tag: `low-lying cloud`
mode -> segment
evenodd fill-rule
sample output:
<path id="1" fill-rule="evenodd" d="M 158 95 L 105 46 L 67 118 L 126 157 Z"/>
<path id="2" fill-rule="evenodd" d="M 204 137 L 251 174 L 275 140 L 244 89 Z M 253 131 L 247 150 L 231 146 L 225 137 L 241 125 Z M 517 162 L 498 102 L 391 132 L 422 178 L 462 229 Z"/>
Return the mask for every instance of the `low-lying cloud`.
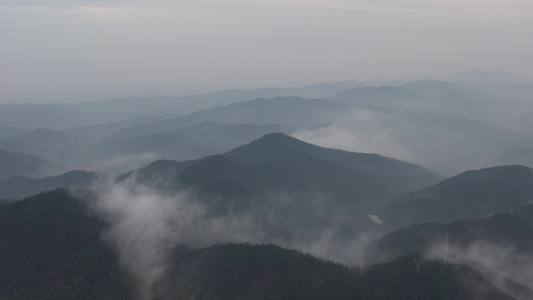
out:
<path id="1" fill-rule="evenodd" d="M 332 228 L 325 228 L 311 239 L 301 226 L 288 227 L 290 237 L 277 235 L 280 225 L 280 219 L 286 216 L 277 215 L 276 208 L 291 200 L 289 195 L 278 195 L 266 200 L 273 208 L 266 216 L 252 209 L 237 213 L 232 211 L 221 213 L 213 212 L 208 205 L 198 199 L 196 194 L 189 190 L 183 190 L 170 195 L 164 194 L 130 179 L 119 184 L 111 183 L 104 187 L 99 187 L 97 200 L 93 204 L 94 212 L 108 222 L 109 227 L 102 235 L 103 240 L 113 247 L 119 255 L 120 265 L 136 279 L 139 285 L 139 292 L 142 299 L 153 299 L 151 288 L 163 275 L 173 250 L 181 244 L 191 248 L 197 248 L 232 242 L 237 243 L 245 242 L 255 244 L 272 243 L 286 248 L 297 249 L 323 258 L 330 259 L 350 265 L 363 265 L 365 260 L 364 250 L 370 243 L 371 237 L 362 237 L 352 240 L 340 240 Z"/>
<path id="2" fill-rule="evenodd" d="M 512 247 L 503 247 L 493 244 L 477 241 L 466 247 L 459 247 L 445 243 L 435 244 L 426 256 L 429 259 L 440 259 L 449 262 L 467 264 L 479 270 L 484 276 L 492 281 L 497 286 L 501 289 L 512 294 L 517 291 L 510 291 L 505 281 L 509 279 L 533 289 L 532 283 L 533 281 L 533 256 L 519 253 Z M 519 295 L 514 295 L 521 299 Z"/>

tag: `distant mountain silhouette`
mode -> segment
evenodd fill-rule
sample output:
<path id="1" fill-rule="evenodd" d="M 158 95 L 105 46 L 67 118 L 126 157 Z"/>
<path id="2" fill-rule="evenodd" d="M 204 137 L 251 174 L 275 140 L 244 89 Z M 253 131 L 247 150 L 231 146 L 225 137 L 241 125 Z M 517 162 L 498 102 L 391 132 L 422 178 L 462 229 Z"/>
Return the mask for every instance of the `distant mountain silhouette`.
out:
<path id="1" fill-rule="evenodd" d="M 512 211 L 530 202 L 533 198 L 533 169 L 522 166 L 515 165 L 513 166 L 502 166 L 472 171 L 468 171 L 444 180 L 437 184 L 418 191 L 408 193 L 398 198 L 402 201 L 393 203 L 383 214 L 383 220 L 397 225 L 432 221 L 437 222 L 446 222 L 469 218 L 480 218 L 498 213 Z"/>
<path id="2" fill-rule="evenodd" d="M 44 160 L 34 156 L 26 154 L 9 151 L 0 148 L 0 179 L 3 179 L 15 176 L 22 176 L 37 177 L 41 176 L 54 167 L 52 164 Z"/>
<path id="3" fill-rule="evenodd" d="M 177 97 L 128 97 L 118 98 L 102 101 L 91 101 L 78 103 L 28 104 L 10 104 L 0 105 L 0 126 L 8 126 L 32 129 L 43 127 L 58 130 L 88 125 L 126 120 L 145 116 L 170 114 L 183 115 L 221 105 L 227 105 L 259 98 L 291 97 L 322 98 L 330 96 L 343 90 L 363 85 L 357 82 L 347 81 L 340 82 L 329 82 L 300 87 L 288 88 L 264 88 L 249 90 L 236 89 L 222 90 L 211 93 L 199 94 Z"/>
<path id="4" fill-rule="evenodd" d="M 0 181 L 0 199 L 19 199 L 47 191 L 49 191 L 61 188 L 66 189 L 86 189 L 91 187 L 102 174 L 94 172 L 78 171 L 71 171 L 58 176 L 42 178 L 31 178 L 20 176 L 13 177 L 6 179 Z"/>
<path id="5" fill-rule="evenodd" d="M 296 97 L 278 97 L 267 99 L 260 98 L 253 100 L 231 104 L 231 105 L 215 107 L 195 112 L 183 117 L 163 121 L 137 125 L 117 131 L 108 138 L 113 139 L 131 138 L 151 134 L 175 130 L 190 126 L 204 122 L 217 122 L 229 124 L 240 124 L 261 125 L 278 124 L 289 127 L 297 126 L 306 126 L 330 122 L 338 118 L 343 117 L 348 115 L 350 110 L 350 104 L 317 99 L 307 99 Z"/>
<path id="6" fill-rule="evenodd" d="M 110 156 L 123 154 L 152 153 L 161 158 L 180 160 L 187 160 L 199 158 L 209 155 L 223 153 L 242 144 L 247 143 L 268 133 L 277 131 L 282 129 L 283 127 L 279 125 L 234 125 L 212 122 L 204 122 L 199 124 L 180 129 L 147 135 L 128 139 L 106 140 L 102 146 L 102 156 Z"/>
<path id="7" fill-rule="evenodd" d="M 329 100 L 345 102 L 358 105 L 365 108 L 376 109 L 383 109 L 385 113 L 388 110 L 404 110 L 409 108 L 414 104 L 420 105 L 420 101 L 425 100 L 419 94 L 396 87 L 386 86 L 380 87 L 358 87 L 343 91 L 328 98 Z"/>
<path id="8" fill-rule="evenodd" d="M 71 155 L 69 150 L 74 141 L 66 132 L 42 128 L 41 128 L 19 135 L 13 136 L 0 142 L 0 147 L 12 151 L 25 153 L 37 156 L 55 163 L 59 161 L 58 157 L 67 156 Z"/>

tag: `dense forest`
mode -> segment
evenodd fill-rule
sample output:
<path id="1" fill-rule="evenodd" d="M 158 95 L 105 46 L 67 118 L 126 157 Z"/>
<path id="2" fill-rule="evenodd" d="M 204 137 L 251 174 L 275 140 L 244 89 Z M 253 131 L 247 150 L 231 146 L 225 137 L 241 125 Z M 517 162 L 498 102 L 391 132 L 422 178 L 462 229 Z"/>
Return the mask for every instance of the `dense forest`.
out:
<path id="1" fill-rule="evenodd" d="M 273 245 L 226 244 L 176 253 L 164 278 L 154 287 L 159 299 L 348 299 L 487 299 L 501 300 L 513 298 L 501 292 L 471 267 L 446 263 L 441 261 L 423 261 L 418 268 L 416 261 L 421 258 L 413 254 L 401 257 L 393 261 L 376 265 L 365 270 L 355 269 L 336 263 L 323 260 L 295 250 L 289 250 Z"/>
<path id="2" fill-rule="evenodd" d="M 0 249 L 0 299 L 132 299 L 132 283 L 128 275 L 119 268 L 117 256 L 100 238 L 105 225 L 100 219 L 89 215 L 86 206 L 64 190 L 57 190 L 30 197 L 24 200 L 7 205 L 0 206 L 0 234 L 1 238 Z"/>
<path id="3" fill-rule="evenodd" d="M 361 269 L 318 258 L 297 250 L 291 250 L 272 245 L 253 245 L 247 244 L 223 244 L 205 248 L 192 249 L 185 246 L 178 246 L 172 252 L 164 275 L 157 281 L 152 290 L 153 299 L 428 299 L 511 299 L 471 267 L 434 260 L 427 260 L 414 253 L 401 256 L 395 260 Z M 64 189 L 37 195 L 11 204 L 5 204 L 0 207 L 0 233 L 2 237 L 0 281 L 2 285 L 0 299 L 133 299 L 137 288 L 130 276 L 119 267 L 117 257 L 108 244 L 102 242 L 101 233 L 108 226 L 89 212 L 86 201 L 75 197 Z"/>

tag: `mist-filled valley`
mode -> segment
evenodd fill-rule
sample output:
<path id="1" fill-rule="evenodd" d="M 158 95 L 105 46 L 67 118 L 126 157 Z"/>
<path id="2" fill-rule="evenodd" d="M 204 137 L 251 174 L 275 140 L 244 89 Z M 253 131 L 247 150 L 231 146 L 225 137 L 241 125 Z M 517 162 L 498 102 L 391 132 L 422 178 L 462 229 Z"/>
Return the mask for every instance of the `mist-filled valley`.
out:
<path id="1" fill-rule="evenodd" d="M 361 82 L 345 81 L 290 88 L 229 90 L 179 97 L 134 97 L 78 103 L 6 104 L 0 106 L 0 299 L 487 299 L 533 299 L 533 85 L 513 84 L 494 79 L 495 73 L 475 70 L 438 80 Z"/>

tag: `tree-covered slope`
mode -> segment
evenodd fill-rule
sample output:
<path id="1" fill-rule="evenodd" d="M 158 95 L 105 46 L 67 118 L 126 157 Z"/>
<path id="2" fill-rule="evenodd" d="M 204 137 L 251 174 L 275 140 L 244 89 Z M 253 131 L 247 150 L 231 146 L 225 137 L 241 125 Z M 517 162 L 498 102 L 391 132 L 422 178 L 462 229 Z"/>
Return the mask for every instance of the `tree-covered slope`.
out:
<path id="1" fill-rule="evenodd" d="M 0 299 L 131 299 L 132 287 L 125 273 L 119 269 L 117 257 L 109 247 L 101 241 L 101 232 L 105 227 L 103 222 L 95 217 L 89 217 L 86 213 L 86 208 L 81 202 L 69 195 L 67 191 L 57 190 L 52 192 L 41 194 L 7 205 L 0 205 L 0 284 Z"/>
<path id="2" fill-rule="evenodd" d="M 177 251 L 163 279 L 155 285 L 154 291 L 158 299 L 293 299 L 430 299 L 434 300 L 445 299 L 514 299 L 500 291 L 473 269 L 466 266 L 450 264 L 437 261 L 426 261 L 417 269 L 414 256 L 403 256 L 391 262 L 377 265 L 363 271 L 352 269 L 342 265 L 316 258 L 298 251 L 285 249 L 271 245 L 225 244 L 201 249 Z"/>
<path id="3" fill-rule="evenodd" d="M 372 154 L 355 153 L 318 147 L 301 141 L 281 133 L 272 133 L 243 146 L 234 149 L 224 154 L 181 163 L 168 161 L 158 161 L 135 172 L 119 177 L 120 181 L 133 176 L 139 182 L 166 191 L 192 189 L 210 204 L 218 209 L 257 213 L 261 219 L 272 213 L 283 222 L 275 225 L 280 226 L 285 222 L 296 223 L 305 232 L 313 232 L 315 228 L 340 227 L 352 230 L 356 228 L 374 226 L 367 214 L 374 214 L 384 208 L 393 195 L 435 182 L 441 178 L 439 175 L 416 165 Z"/>
<path id="4" fill-rule="evenodd" d="M 447 179 L 435 185 L 413 192 L 404 194 L 383 213 L 382 218 L 385 222 L 396 225 L 426 222 L 447 222 L 469 218 L 480 218 L 498 213 L 512 211 L 529 203 L 533 198 L 533 169 L 516 165 L 514 166 L 502 166 L 472 171 L 468 171 Z"/>

